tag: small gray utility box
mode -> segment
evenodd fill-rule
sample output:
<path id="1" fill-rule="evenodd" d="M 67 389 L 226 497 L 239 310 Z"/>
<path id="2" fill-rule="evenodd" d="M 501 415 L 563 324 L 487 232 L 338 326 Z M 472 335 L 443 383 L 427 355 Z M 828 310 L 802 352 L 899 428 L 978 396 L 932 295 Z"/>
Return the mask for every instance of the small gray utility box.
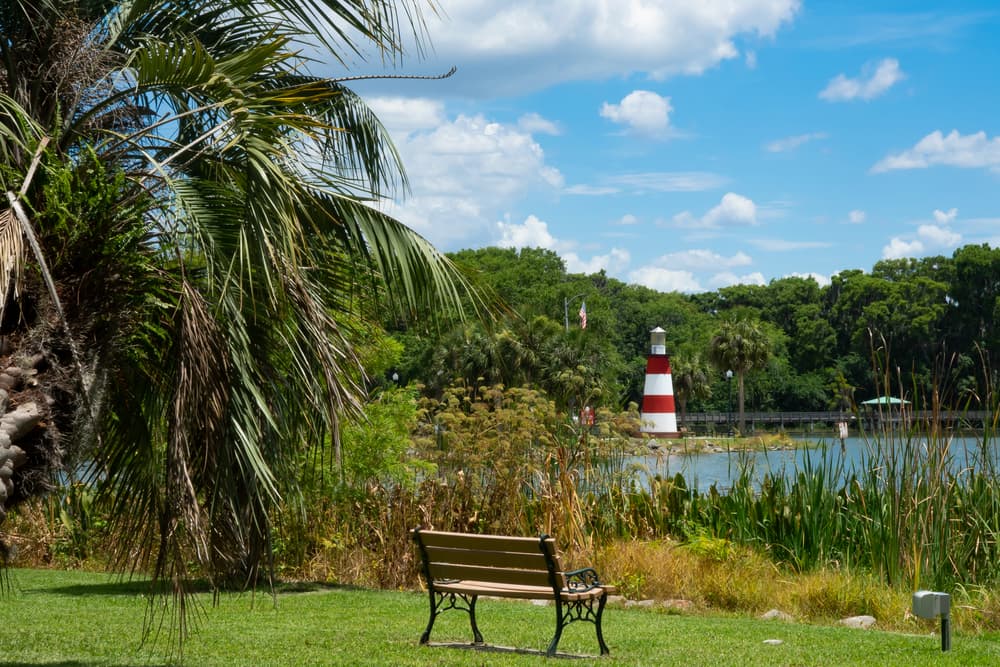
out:
<path id="1" fill-rule="evenodd" d="M 912 610 L 914 615 L 921 618 L 932 619 L 942 616 L 950 616 L 950 594 L 925 590 L 914 592 L 912 602 Z"/>
<path id="2" fill-rule="evenodd" d="M 912 613 L 918 617 L 928 619 L 941 618 L 941 643 L 942 651 L 949 651 L 951 647 L 950 624 L 950 595 L 946 593 L 924 590 L 914 592 L 912 600 Z"/>

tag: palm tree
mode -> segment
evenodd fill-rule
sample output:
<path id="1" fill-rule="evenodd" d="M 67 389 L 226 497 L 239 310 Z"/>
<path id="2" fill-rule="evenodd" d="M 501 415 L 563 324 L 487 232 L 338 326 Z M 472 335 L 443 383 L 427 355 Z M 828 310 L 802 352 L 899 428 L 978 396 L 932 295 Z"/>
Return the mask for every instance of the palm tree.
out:
<path id="1" fill-rule="evenodd" d="M 702 354 L 695 352 L 690 352 L 686 354 L 679 354 L 673 359 L 672 368 L 672 379 L 679 409 L 680 422 L 684 422 L 688 400 L 692 398 L 704 399 L 711 396 L 711 388 L 708 369 Z"/>
<path id="2" fill-rule="evenodd" d="M 771 342 L 760 321 L 743 317 L 722 320 L 719 331 L 713 336 L 710 343 L 709 356 L 711 363 L 720 371 L 731 370 L 736 373 L 738 385 L 738 427 L 740 432 L 744 432 L 744 376 L 749 371 L 762 368 L 767 364 L 771 354 Z"/>
<path id="3" fill-rule="evenodd" d="M 366 204 L 406 187 L 402 167 L 379 121 L 345 82 L 315 77 L 310 69 L 318 60 L 342 64 L 372 45 L 388 61 L 398 60 L 405 26 L 422 38 L 418 3 L 379 0 L 0 0 L 0 179 L 7 196 L 0 214 L 0 369 L 0 526 L 7 510 L 45 491 L 55 470 L 87 464 L 120 534 L 122 567 L 150 567 L 155 580 L 185 581 L 192 561 L 217 584 L 253 582 L 268 559 L 271 515 L 283 498 L 296 493 L 293 462 L 303 449 L 337 438 L 340 421 L 360 410 L 364 375 L 352 344 L 371 298 L 408 312 L 458 309 L 465 284 L 447 259 L 411 230 Z"/>

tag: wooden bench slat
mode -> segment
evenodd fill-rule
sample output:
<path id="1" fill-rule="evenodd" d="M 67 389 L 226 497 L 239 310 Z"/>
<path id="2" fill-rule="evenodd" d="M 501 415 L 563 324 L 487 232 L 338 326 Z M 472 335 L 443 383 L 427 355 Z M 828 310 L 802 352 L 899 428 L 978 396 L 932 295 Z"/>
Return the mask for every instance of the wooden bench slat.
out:
<path id="1" fill-rule="evenodd" d="M 519 553 L 540 553 L 540 538 L 524 537 L 516 537 L 493 535 L 485 535 L 432 531 L 420 531 L 420 538 L 424 545 L 428 547 L 433 546 L 494 551 L 501 551 Z M 547 538 L 546 542 L 554 543 L 553 538 Z"/>
<path id="2" fill-rule="evenodd" d="M 535 553 L 520 553 L 504 551 L 483 551 L 432 546 L 426 546 L 427 559 L 435 563 L 465 563 L 465 564 L 514 569 L 547 571 L 547 565 L 544 554 L 540 550 Z"/>
<path id="3" fill-rule="evenodd" d="M 429 567 L 431 575 L 435 581 L 435 586 L 440 579 L 470 580 L 484 582 L 494 582 L 498 584 L 521 584 L 529 586 L 548 587 L 548 596 L 553 595 L 547 571 L 511 569 L 470 565 L 432 562 Z"/>
<path id="4" fill-rule="evenodd" d="M 452 583 L 435 582 L 435 590 L 449 592 L 498 597 L 525 599 L 541 599 L 550 600 L 554 598 L 551 587 L 531 586 L 512 584 L 500 584 L 490 581 L 474 581 L 464 580 Z M 604 593 L 615 594 L 616 588 L 607 586 L 603 586 L 582 592 L 574 592 L 563 589 L 560 593 L 560 598 L 564 601 L 583 600 L 601 597 Z"/>
<path id="5" fill-rule="evenodd" d="M 528 599 L 552 599 L 554 595 L 550 586 L 533 586 L 518 584 L 501 584 L 491 581 L 480 581 L 464 580 L 459 582 L 447 583 L 436 582 L 435 590 L 488 596 L 507 597 L 514 597 Z"/>

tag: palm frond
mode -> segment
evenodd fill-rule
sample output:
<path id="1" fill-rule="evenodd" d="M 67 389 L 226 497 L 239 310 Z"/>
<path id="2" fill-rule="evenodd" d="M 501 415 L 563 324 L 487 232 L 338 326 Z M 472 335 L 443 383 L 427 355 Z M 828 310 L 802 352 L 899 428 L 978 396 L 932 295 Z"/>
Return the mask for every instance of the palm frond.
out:
<path id="1" fill-rule="evenodd" d="M 5 309 L 10 298 L 19 299 L 21 292 L 25 255 L 23 239 L 20 226 L 11 207 L 0 211 L 0 320 L 4 318 Z"/>
<path id="2" fill-rule="evenodd" d="M 320 208 L 326 220 L 313 219 L 318 226 L 335 235 L 361 264 L 374 269 L 374 277 L 383 284 L 393 306 L 405 313 L 416 314 L 451 313 L 460 316 L 467 299 L 477 311 L 484 307 L 480 297 L 450 260 L 419 234 L 390 216 L 352 198 L 324 193 L 317 196 Z"/>

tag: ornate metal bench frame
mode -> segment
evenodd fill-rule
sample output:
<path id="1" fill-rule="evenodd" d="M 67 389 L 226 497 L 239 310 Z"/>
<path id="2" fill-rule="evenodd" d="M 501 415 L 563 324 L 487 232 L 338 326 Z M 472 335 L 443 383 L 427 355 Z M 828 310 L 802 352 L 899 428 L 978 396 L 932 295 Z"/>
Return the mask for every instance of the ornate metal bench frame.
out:
<path id="1" fill-rule="evenodd" d="M 450 609 L 460 609 L 468 614 L 475 644 L 483 644 L 484 640 L 476 621 L 476 605 L 479 595 L 554 600 L 556 615 L 556 631 L 545 652 L 550 657 L 555 655 L 564 628 L 575 621 L 585 621 L 594 624 L 601 655 L 610 654 L 602 633 L 602 618 L 608 595 L 615 592 L 614 587 L 603 584 L 594 568 L 586 568 L 570 571 L 561 571 L 553 540 L 546 534 L 536 538 L 513 538 L 519 540 L 533 540 L 543 557 L 549 586 L 545 587 L 527 583 L 520 585 L 511 581 L 508 570 L 504 581 L 490 582 L 490 567 L 479 562 L 467 564 L 479 577 L 474 581 L 449 578 L 434 578 L 431 564 L 436 562 L 429 556 L 422 535 L 443 535 L 436 531 L 422 531 L 418 528 L 411 531 L 421 556 L 423 573 L 428 589 L 430 612 L 428 623 L 420 638 L 420 644 L 427 644 L 437 616 Z M 461 539 L 484 537 L 483 553 L 487 552 L 485 539 L 509 539 L 504 536 L 490 536 L 460 535 Z M 465 568 L 465 564 L 457 562 L 458 556 L 452 556 L 454 566 Z M 530 582 L 530 575 L 539 572 L 525 570 L 525 581 Z M 467 548 L 467 552 L 477 552 L 476 548 Z M 459 534 L 443 533 L 449 536 L 459 536 Z"/>

